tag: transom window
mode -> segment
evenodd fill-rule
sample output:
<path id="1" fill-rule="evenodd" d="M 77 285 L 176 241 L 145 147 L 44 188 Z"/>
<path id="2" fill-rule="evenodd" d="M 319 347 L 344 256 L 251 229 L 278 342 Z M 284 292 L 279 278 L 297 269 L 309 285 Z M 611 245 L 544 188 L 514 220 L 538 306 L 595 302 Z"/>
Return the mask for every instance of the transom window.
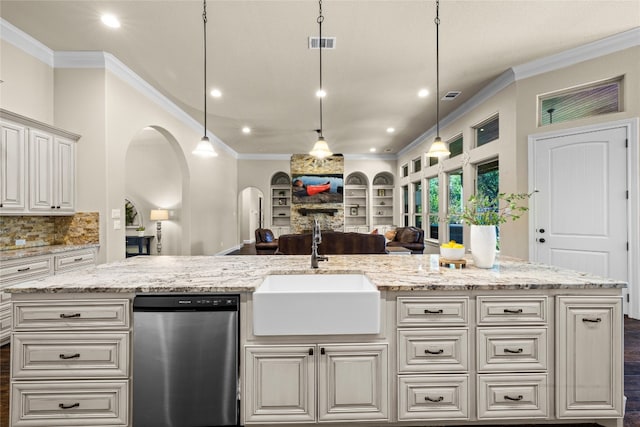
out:
<path id="1" fill-rule="evenodd" d="M 452 158 L 462 154 L 463 150 L 463 139 L 462 135 L 459 135 L 459 136 L 452 139 L 448 144 L 450 153 L 449 158 Z"/>
<path id="2" fill-rule="evenodd" d="M 474 127 L 474 131 L 476 140 L 476 146 L 479 147 L 490 142 L 499 139 L 499 118 L 500 117 L 496 116 Z"/>

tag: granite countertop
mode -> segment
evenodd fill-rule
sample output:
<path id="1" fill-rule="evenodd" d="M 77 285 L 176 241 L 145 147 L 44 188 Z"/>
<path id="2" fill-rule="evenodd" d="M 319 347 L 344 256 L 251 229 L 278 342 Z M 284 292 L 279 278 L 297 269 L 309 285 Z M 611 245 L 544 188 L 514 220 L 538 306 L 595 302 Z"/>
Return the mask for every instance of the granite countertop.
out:
<path id="1" fill-rule="evenodd" d="M 268 274 L 333 274 L 364 273 L 380 290 L 397 291 L 428 290 L 454 290 L 566 289 L 625 288 L 625 283 L 568 270 L 501 257 L 493 269 L 476 269 L 469 258 L 466 269 L 458 270 L 442 267 L 432 270 L 430 266 L 430 255 L 393 256 L 389 255 L 367 255 L 329 256 L 329 262 L 320 262 L 320 269 L 310 269 L 310 256 L 257 256 L 157 256 L 135 257 L 108 264 L 103 264 L 88 270 L 77 271 L 11 286 L 3 290 L 12 293 L 65 293 L 88 292 L 100 293 L 111 292 L 122 293 L 171 292 L 253 292 Z"/>
<path id="2" fill-rule="evenodd" d="M 99 244 L 82 244 L 78 245 L 50 245 L 26 248 L 27 249 L 17 249 L 2 251 L 0 251 L 0 261 L 6 261 L 36 256 L 56 254 L 77 250 L 92 248 L 96 248 L 100 246 Z"/>

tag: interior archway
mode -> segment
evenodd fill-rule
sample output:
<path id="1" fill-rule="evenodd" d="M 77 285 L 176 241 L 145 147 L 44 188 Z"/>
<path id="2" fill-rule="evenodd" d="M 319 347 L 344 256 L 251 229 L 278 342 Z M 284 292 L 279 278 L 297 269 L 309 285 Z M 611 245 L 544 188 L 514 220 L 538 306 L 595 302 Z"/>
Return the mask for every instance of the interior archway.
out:
<path id="1" fill-rule="evenodd" d="M 264 226 L 264 195 L 262 191 L 255 187 L 246 187 L 239 193 L 238 200 L 239 224 L 239 239 L 240 243 L 253 243 L 255 239 L 254 229 L 260 228 Z"/>

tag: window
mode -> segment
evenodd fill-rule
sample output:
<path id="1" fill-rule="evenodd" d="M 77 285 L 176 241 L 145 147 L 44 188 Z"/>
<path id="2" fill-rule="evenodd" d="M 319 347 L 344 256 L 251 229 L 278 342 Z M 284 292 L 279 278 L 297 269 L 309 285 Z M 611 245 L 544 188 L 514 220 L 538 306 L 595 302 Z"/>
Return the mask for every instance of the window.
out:
<path id="1" fill-rule="evenodd" d="M 541 96 L 538 100 L 539 108 L 539 126 L 545 126 L 550 124 L 569 121 L 591 116 L 621 111 L 622 107 L 622 93 L 621 89 L 622 77 L 595 84 L 585 85 L 580 87 Z"/>
<path id="2" fill-rule="evenodd" d="M 460 244 L 463 244 L 463 230 L 460 218 L 455 216 L 458 213 L 462 212 L 463 202 L 463 176 L 462 169 L 448 173 L 449 190 L 448 211 L 451 216 L 449 223 L 449 240 L 453 240 Z"/>
<path id="3" fill-rule="evenodd" d="M 402 192 L 403 214 L 403 225 L 405 226 L 409 226 L 409 202 L 408 197 L 409 195 L 408 186 L 404 185 L 406 186 L 402 186 Z"/>
<path id="4" fill-rule="evenodd" d="M 429 157 L 429 166 L 433 166 L 439 163 L 439 158 L 437 157 Z"/>
<path id="5" fill-rule="evenodd" d="M 428 217 L 429 229 L 427 234 L 427 238 L 437 240 L 439 235 L 439 180 L 437 176 L 426 180 L 428 189 Z"/>
<path id="6" fill-rule="evenodd" d="M 476 191 L 479 196 L 486 196 L 495 200 L 499 192 L 499 160 L 494 160 L 489 162 L 477 165 L 477 176 Z"/>
<path id="7" fill-rule="evenodd" d="M 484 122 L 474 127 L 474 131 L 476 139 L 476 146 L 479 147 L 490 142 L 495 140 L 499 138 L 499 117 L 495 115 L 495 117 Z"/>
<path id="8" fill-rule="evenodd" d="M 402 168 L 402 175 L 403 177 L 407 177 L 409 173 L 408 171 L 409 169 L 408 170 L 408 165 L 403 165 Z"/>
<path id="9" fill-rule="evenodd" d="M 448 144 L 450 153 L 449 158 L 452 158 L 462 154 L 463 150 L 463 139 L 462 135 L 459 135 L 459 136 L 451 140 Z"/>
<path id="10" fill-rule="evenodd" d="M 421 158 L 418 158 L 413 160 L 413 173 L 421 171 Z"/>
<path id="11" fill-rule="evenodd" d="M 422 182 L 416 182 L 412 184 L 413 188 L 414 202 L 414 209 L 413 213 L 414 219 L 413 223 L 415 227 L 422 228 L 422 216 L 423 212 L 422 205 Z"/>

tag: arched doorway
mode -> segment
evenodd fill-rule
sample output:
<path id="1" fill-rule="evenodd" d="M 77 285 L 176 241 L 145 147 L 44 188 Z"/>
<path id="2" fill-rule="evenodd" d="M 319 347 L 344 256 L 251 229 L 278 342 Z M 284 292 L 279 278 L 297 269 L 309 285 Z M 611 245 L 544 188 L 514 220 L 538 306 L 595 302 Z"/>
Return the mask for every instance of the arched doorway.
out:
<path id="1" fill-rule="evenodd" d="M 255 187 L 247 187 L 240 192 L 238 198 L 239 226 L 239 239 L 240 243 L 253 243 L 255 240 L 254 230 L 258 228 L 262 228 L 264 223 L 264 196 L 262 191 Z"/>

